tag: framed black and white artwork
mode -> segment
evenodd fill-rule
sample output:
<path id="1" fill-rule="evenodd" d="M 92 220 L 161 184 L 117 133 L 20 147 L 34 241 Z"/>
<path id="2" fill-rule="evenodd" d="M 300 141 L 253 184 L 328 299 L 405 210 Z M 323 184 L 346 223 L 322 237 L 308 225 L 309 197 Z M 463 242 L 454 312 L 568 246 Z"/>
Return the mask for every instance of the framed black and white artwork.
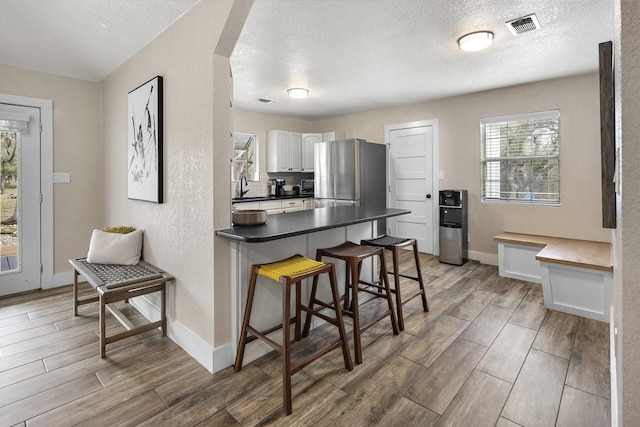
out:
<path id="1" fill-rule="evenodd" d="M 128 93 L 128 165 L 127 170 L 128 192 L 128 198 L 158 203 L 163 203 L 163 140 L 162 136 L 163 128 L 163 80 L 162 76 L 157 76 Z"/>

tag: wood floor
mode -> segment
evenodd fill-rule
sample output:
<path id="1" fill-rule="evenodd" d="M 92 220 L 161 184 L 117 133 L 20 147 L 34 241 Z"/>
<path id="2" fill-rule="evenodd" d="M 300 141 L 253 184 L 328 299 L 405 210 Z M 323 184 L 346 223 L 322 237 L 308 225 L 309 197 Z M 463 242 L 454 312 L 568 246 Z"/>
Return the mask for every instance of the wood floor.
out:
<path id="1" fill-rule="evenodd" d="M 364 363 L 346 372 L 340 351 L 335 351 L 306 367 L 293 377 L 293 414 L 285 418 L 281 410 L 282 401 L 280 361 L 273 352 L 245 366 L 238 374 L 229 368 L 212 375 L 175 344 L 156 330 L 107 346 L 107 359 L 99 358 L 97 306 L 81 306 L 81 317 L 72 317 L 71 287 L 0 299 L 0 426 L 77 426 L 178 425 L 201 426 L 305 425 L 334 426 L 421 426 L 440 425 L 463 426 L 610 426 L 609 353 L 608 324 L 544 309 L 540 285 L 498 277 L 497 268 L 470 262 L 461 267 L 444 265 L 432 256 L 421 256 L 421 266 L 427 285 L 430 313 L 424 313 L 418 298 L 405 305 L 405 331 L 394 337 L 387 319 L 363 333 Z M 334 328 L 326 326 L 313 330 L 310 337 L 294 344 L 293 357 L 297 358 L 313 350 L 316 345 L 334 337 Z M 379 307 L 373 301 L 363 311 L 372 315 Z M 135 316 L 136 310 L 122 304 L 121 309 Z M 110 318 L 109 329 L 119 328 L 116 321 Z M 405 289 L 414 285 L 402 282 Z"/>

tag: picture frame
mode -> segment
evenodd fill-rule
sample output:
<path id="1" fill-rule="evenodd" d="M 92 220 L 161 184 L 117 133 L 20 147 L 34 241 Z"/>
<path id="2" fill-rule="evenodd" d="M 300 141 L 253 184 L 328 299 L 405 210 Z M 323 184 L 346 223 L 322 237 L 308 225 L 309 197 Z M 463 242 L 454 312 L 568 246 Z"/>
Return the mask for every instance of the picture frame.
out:
<path id="1" fill-rule="evenodd" d="M 128 142 L 127 171 L 128 193 L 129 199 L 146 201 L 159 204 L 163 202 L 163 76 L 156 76 L 128 93 Z"/>

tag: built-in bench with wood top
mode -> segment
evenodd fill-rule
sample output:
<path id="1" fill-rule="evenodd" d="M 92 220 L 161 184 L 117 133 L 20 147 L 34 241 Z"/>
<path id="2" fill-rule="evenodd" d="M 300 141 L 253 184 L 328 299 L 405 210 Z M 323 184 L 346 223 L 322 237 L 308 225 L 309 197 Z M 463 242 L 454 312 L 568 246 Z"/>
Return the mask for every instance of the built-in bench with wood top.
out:
<path id="1" fill-rule="evenodd" d="M 609 322 L 609 311 L 613 282 L 613 269 L 610 243 L 505 232 L 493 237 L 498 243 L 499 275 L 542 284 L 544 303 L 547 308 L 565 312 L 606 322 Z"/>

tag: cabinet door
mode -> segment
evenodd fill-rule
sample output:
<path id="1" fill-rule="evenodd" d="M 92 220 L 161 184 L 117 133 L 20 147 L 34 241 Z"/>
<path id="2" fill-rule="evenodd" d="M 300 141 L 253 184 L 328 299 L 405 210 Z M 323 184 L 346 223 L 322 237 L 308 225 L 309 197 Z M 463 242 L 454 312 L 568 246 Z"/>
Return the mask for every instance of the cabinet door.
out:
<path id="1" fill-rule="evenodd" d="M 266 156 L 267 162 L 267 173 L 273 173 L 287 171 L 289 167 L 288 162 L 288 132 L 279 130 L 269 130 L 267 134 Z"/>
<path id="2" fill-rule="evenodd" d="M 314 147 L 316 143 L 322 141 L 322 134 L 318 133 L 314 133 L 310 134 L 302 134 L 302 143 L 301 172 L 314 172 Z"/>
<path id="3" fill-rule="evenodd" d="M 304 199 L 303 202 L 303 209 L 306 210 L 310 210 L 315 208 L 315 204 L 314 199 Z"/>
<path id="4" fill-rule="evenodd" d="M 334 131 L 330 132 L 324 132 L 322 135 L 322 142 L 326 142 L 335 141 L 336 139 L 336 132 Z"/>
<path id="5" fill-rule="evenodd" d="M 294 172 L 301 172 L 301 144 L 302 146 L 301 137 L 301 133 L 289 132 L 289 171 Z"/>
<path id="6" fill-rule="evenodd" d="M 277 136 L 277 171 L 290 171 L 290 165 L 289 154 L 290 152 L 289 147 L 290 141 L 289 136 L 289 132 L 283 131 L 278 131 Z"/>
<path id="7" fill-rule="evenodd" d="M 261 208 L 259 202 L 245 202 L 241 203 L 233 203 L 232 206 L 232 211 L 243 210 L 248 210 L 257 209 Z"/>

